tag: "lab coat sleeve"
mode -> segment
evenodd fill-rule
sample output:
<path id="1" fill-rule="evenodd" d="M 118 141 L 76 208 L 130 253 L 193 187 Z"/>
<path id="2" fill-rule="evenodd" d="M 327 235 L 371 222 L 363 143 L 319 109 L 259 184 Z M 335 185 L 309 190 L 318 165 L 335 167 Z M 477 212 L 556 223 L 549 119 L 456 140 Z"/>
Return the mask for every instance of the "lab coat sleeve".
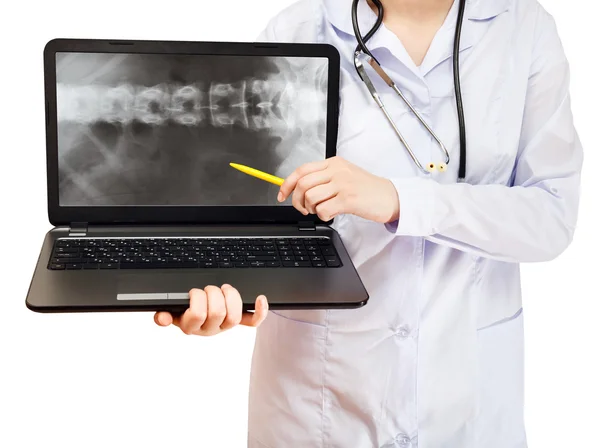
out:
<path id="1" fill-rule="evenodd" d="M 398 236 L 420 236 L 434 242 L 485 257 L 510 262 L 533 262 L 553 259 L 564 251 L 572 240 L 578 214 L 581 166 L 583 158 L 581 145 L 574 126 L 570 104 L 568 64 L 552 17 L 542 13 L 540 31 L 534 52 L 530 71 L 519 150 L 513 174 L 513 181 L 508 185 L 441 184 L 429 178 L 391 179 L 397 190 L 400 202 L 400 216 L 399 221 L 385 225 Z"/>

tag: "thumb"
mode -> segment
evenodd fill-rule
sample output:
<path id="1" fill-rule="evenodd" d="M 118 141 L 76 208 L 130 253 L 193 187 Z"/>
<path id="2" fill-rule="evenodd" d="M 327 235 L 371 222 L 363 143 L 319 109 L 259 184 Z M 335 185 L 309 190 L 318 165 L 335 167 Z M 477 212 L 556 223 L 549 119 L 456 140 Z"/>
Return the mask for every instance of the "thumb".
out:
<path id="1" fill-rule="evenodd" d="M 252 313 L 244 313 L 241 320 L 240 324 L 246 326 L 253 327 L 257 327 L 264 321 L 268 314 L 268 303 L 267 299 L 264 295 L 260 295 L 256 300 L 255 305 L 255 311 Z"/>

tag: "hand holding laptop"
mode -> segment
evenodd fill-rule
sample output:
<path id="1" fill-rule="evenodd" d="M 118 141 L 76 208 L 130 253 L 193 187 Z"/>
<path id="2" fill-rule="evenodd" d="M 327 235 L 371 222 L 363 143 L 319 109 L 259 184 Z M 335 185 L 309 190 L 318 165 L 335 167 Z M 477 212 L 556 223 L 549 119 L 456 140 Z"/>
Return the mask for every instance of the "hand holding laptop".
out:
<path id="1" fill-rule="evenodd" d="M 203 289 L 194 289 L 190 291 L 190 305 L 181 317 L 175 317 L 167 312 L 159 312 L 155 314 L 154 321 L 160 326 L 166 327 L 172 324 L 178 326 L 186 335 L 212 336 L 240 325 L 252 327 L 258 327 L 266 318 L 268 311 L 268 303 L 265 296 L 259 296 L 256 300 L 254 313 L 242 312 L 243 303 L 239 293 L 232 285 L 225 284 L 221 288 L 214 286 L 208 286 Z"/>

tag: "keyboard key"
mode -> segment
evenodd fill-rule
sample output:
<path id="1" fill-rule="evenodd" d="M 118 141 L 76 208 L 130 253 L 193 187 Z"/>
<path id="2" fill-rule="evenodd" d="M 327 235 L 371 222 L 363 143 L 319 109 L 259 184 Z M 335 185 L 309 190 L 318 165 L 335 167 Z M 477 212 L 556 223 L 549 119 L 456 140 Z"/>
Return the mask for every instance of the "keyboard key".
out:
<path id="1" fill-rule="evenodd" d="M 50 264 L 49 268 L 53 270 L 64 270 L 66 266 L 64 265 L 66 264 L 57 263 L 53 263 L 51 264 Z"/>
<path id="2" fill-rule="evenodd" d="M 56 247 L 70 247 L 72 248 L 81 246 L 81 242 L 77 240 L 71 239 L 61 239 L 63 240 L 58 240 L 56 243 Z"/>
<path id="3" fill-rule="evenodd" d="M 328 267 L 339 267 L 341 263 L 340 262 L 336 257 L 326 257 L 325 260 L 327 264 Z"/>
<path id="4" fill-rule="evenodd" d="M 70 263 L 68 264 L 66 264 L 66 269 L 69 270 L 77 270 L 82 269 L 83 265 L 84 264 L 78 263 L 74 264 Z"/>
<path id="5" fill-rule="evenodd" d="M 89 270 L 94 269 L 98 269 L 98 267 L 99 265 L 95 263 L 88 263 L 83 265 L 83 269 Z"/>
<path id="6" fill-rule="evenodd" d="M 54 258 L 67 259 L 76 259 L 81 257 L 82 256 L 78 253 L 54 253 L 53 256 Z"/>
<path id="7" fill-rule="evenodd" d="M 52 257 L 50 262 L 53 263 L 57 264 L 76 263 L 81 263 L 84 261 L 80 258 L 76 258 L 59 256 L 57 257 Z"/>
<path id="8" fill-rule="evenodd" d="M 244 262 L 236 262 L 234 263 L 235 267 L 241 268 L 245 268 L 250 267 L 250 263 L 248 262 L 242 261 Z"/>
<path id="9" fill-rule="evenodd" d="M 117 269 L 119 268 L 119 264 L 117 263 L 104 263 L 98 266 L 101 269 Z"/>
<path id="10" fill-rule="evenodd" d="M 234 267 L 234 263 L 230 262 L 220 262 L 219 264 L 218 262 L 218 267 L 221 268 L 230 268 Z"/>
<path id="11" fill-rule="evenodd" d="M 218 265 L 214 262 L 199 262 L 198 265 L 199 268 L 216 268 L 217 266 Z"/>
<path id="12" fill-rule="evenodd" d="M 255 256 L 251 255 L 251 256 L 246 257 L 247 261 L 276 261 L 277 259 L 277 257 L 273 256 Z"/>
<path id="13" fill-rule="evenodd" d="M 318 241 L 318 245 L 321 246 L 326 246 L 331 245 L 331 240 L 328 238 L 320 238 Z"/>
<path id="14" fill-rule="evenodd" d="M 68 253 L 73 253 L 77 254 L 79 252 L 79 248 L 69 247 L 58 247 L 55 249 L 55 253 L 65 254 Z"/>
<path id="15" fill-rule="evenodd" d="M 255 251 L 251 253 L 251 255 L 262 256 L 274 256 L 278 253 L 275 251 Z"/>
<path id="16" fill-rule="evenodd" d="M 288 262 L 284 261 L 283 264 L 284 267 L 310 267 L 311 265 L 312 264 L 308 261 L 290 261 Z"/>
<path id="17" fill-rule="evenodd" d="M 318 262 L 314 262 L 313 260 L 312 265 L 314 267 L 319 267 L 319 268 L 323 267 L 327 267 L 327 265 L 324 261 Z"/>
<path id="18" fill-rule="evenodd" d="M 333 256 L 337 255 L 335 251 L 332 247 L 323 247 L 321 253 L 322 251 L 323 255 L 329 255 Z"/>
<path id="19" fill-rule="evenodd" d="M 281 265 L 279 261 L 269 261 L 271 262 L 266 262 L 266 267 L 280 267 Z"/>
<path id="20" fill-rule="evenodd" d="M 250 261 L 250 266 L 253 267 L 265 267 L 265 262 L 261 261 L 252 261 L 251 263 Z"/>

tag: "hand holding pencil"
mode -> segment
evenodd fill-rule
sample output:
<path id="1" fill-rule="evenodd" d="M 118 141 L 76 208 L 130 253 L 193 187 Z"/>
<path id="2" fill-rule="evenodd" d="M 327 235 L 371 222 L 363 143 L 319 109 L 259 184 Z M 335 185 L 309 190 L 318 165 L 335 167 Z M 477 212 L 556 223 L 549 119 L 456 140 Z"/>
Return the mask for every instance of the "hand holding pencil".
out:
<path id="1" fill-rule="evenodd" d="M 279 186 L 280 190 L 277 198 L 279 202 L 283 202 L 292 194 L 292 205 L 304 215 L 315 214 L 323 221 L 329 221 L 339 214 L 352 214 L 381 224 L 399 220 L 400 208 L 398 195 L 395 185 L 388 179 L 377 176 L 339 157 L 333 157 L 320 161 L 307 163 L 299 167 L 285 179 L 240 164 L 230 163 L 232 167 L 246 174 Z"/>

